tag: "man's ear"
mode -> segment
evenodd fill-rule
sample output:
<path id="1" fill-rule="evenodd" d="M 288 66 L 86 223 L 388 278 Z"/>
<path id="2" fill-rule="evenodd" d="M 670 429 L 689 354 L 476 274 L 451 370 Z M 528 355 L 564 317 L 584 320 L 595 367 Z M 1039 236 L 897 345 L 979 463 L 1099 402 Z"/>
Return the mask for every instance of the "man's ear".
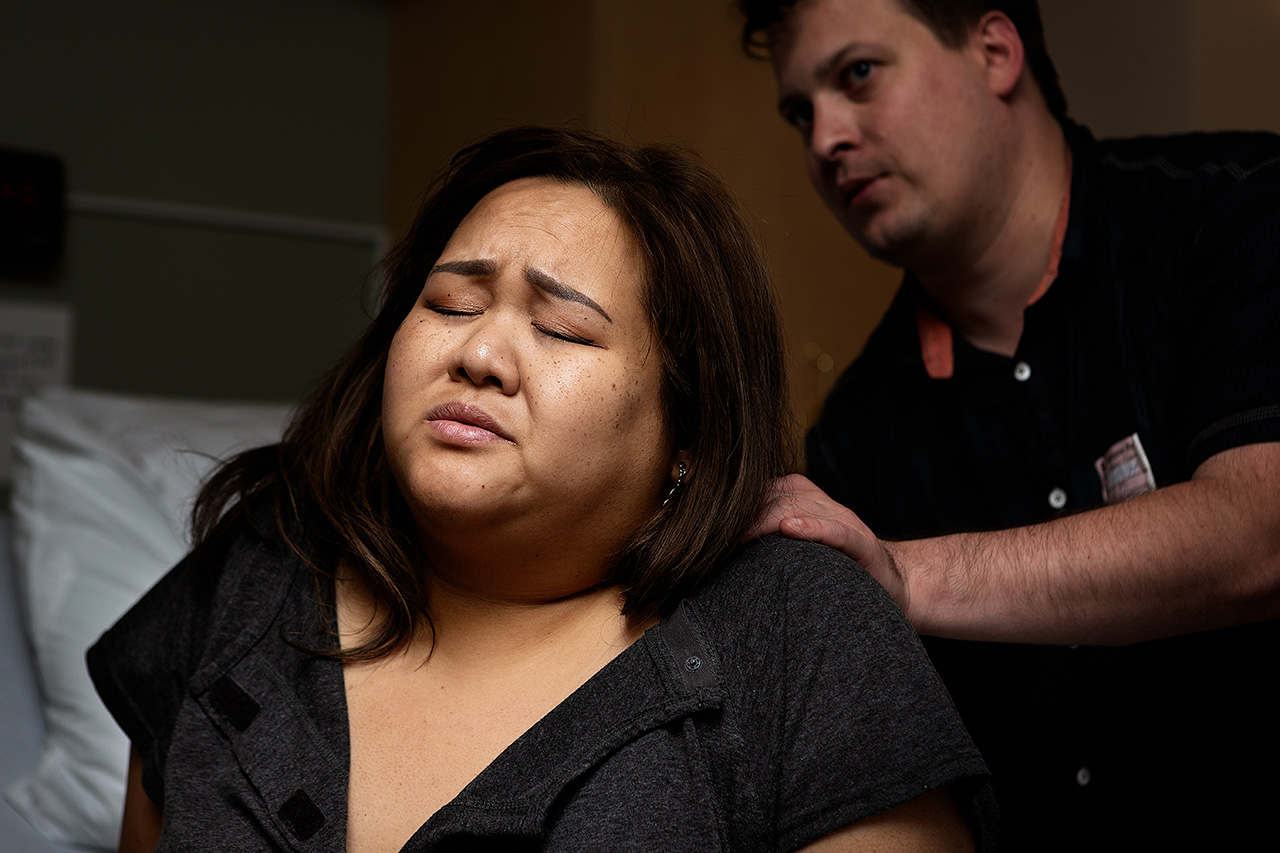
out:
<path id="1" fill-rule="evenodd" d="M 975 26 L 971 38 L 971 45 L 980 52 L 991 90 L 999 97 L 1007 99 L 1013 94 L 1023 74 L 1025 59 L 1023 43 L 1016 27 L 1005 13 L 992 10 L 984 14 Z"/>

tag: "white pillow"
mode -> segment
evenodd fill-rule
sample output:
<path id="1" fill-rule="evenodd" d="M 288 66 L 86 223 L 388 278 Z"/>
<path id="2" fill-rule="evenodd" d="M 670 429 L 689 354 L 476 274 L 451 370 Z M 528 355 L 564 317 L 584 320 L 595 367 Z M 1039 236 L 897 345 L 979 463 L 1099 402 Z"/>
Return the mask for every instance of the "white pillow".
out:
<path id="1" fill-rule="evenodd" d="M 13 530 L 16 577 L 40 686 L 46 736 L 37 770 L 4 792 L 11 805 L 42 833 L 56 842 L 114 849 L 118 840 L 129 743 L 96 697 L 83 660 L 87 648 L 185 553 L 188 547 L 187 519 L 197 487 L 216 462 L 244 449 L 277 441 L 289 409 L 280 405 L 215 403 L 138 398 L 60 388 L 46 390 L 23 403 L 14 449 Z"/>

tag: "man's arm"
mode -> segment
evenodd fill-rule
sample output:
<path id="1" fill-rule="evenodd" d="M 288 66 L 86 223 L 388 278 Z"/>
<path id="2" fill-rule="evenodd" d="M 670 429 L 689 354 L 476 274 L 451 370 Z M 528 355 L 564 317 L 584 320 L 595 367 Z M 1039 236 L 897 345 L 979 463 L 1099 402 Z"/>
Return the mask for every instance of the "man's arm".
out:
<path id="1" fill-rule="evenodd" d="M 1187 482 L 1171 485 L 1126 502 L 1035 525 L 999 531 L 966 533 L 902 542 L 881 542 L 852 512 L 831 500 L 807 479 L 795 475 L 778 482 L 774 502 L 752 531 L 756 535 L 776 531 L 836 547 L 866 567 L 890 592 L 920 633 L 960 639 L 1055 644 L 1122 644 L 1280 617 L 1280 441 L 1232 448 L 1207 459 Z"/>

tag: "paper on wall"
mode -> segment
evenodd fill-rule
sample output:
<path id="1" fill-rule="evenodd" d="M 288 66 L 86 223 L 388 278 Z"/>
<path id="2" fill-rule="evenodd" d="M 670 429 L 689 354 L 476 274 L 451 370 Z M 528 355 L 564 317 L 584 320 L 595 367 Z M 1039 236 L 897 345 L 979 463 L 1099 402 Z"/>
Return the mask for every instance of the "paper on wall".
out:
<path id="1" fill-rule="evenodd" d="M 12 475 L 12 445 L 21 399 L 39 389 L 52 385 L 67 385 L 70 376 L 73 311 L 68 305 L 14 301 L 0 301 L 0 487 L 10 485 Z"/>

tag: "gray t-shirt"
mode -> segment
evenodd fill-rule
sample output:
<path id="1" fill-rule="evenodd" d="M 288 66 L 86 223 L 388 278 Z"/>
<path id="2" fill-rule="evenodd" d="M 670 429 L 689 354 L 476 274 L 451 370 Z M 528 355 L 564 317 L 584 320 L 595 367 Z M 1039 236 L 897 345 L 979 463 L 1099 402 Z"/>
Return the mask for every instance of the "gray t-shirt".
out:
<path id="1" fill-rule="evenodd" d="M 404 851 L 472 850 L 483 844 L 511 850 L 792 850 L 875 813 L 947 784 L 972 822 L 981 849 L 990 849 L 994 810 L 984 765 L 910 627 L 882 589 L 863 570 L 832 550 L 775 536 L 747 544 L 702 588 L 523 735 L 419 829 Z M 101 696 L 142 757 L 144 789 L 166 812 L 160 850 L 345 850 L 348 735 L 341 665 L 301 650 L 332 645 L 332 606 L 316 606 L 310 571 L 278 544 L 245 535 L 215 569 L 190 558 L 171 572 L 89 651 L 90 670 Z"/>

